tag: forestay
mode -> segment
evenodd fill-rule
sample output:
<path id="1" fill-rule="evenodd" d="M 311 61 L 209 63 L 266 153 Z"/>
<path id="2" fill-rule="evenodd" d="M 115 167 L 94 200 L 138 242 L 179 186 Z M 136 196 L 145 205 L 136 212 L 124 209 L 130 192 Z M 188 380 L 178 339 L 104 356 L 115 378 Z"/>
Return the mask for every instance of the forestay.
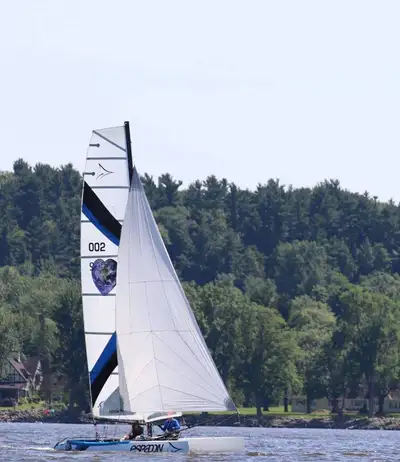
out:
<path id="1" fill-rule="evenodd" d="M 137 171 L 134 169 L 122 231 L 119 252 L 116 304 L 116 323 L 120 389 L 123 413 L 147 413 L 161 411 L 209 411 L 236 410 L 234 405 L 212 359 L 182 288 L 163 242 L 149 205 Z"/>
<path id="2" fill-rule="evenodd" d="M 130 178 L 129 171 L 132 171 L 132 162 L 128 145 L 126 140 L 129 127 L 127 123 L 123 126 L 93 131 L 88 150 L 84 175 L 84 185 L 82 199 L 81 230 L 81 274 L 84 322 L 87 358 L 90 380 L 93 416 L 98 417 L 103 413 L 107 415 L 112 409 L 119 409 L 118 375 L 115 328 L 115 295 L 116 273 L 121 226 L 125 212 L 129 190 Z"/>

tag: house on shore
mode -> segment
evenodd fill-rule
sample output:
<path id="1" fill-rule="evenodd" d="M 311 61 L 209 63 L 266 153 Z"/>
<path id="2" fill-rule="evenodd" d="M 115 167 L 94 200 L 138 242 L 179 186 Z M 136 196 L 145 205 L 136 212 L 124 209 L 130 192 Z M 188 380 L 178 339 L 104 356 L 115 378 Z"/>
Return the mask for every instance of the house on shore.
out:
<path id="1" fill-rule="evenodd" d="M 35 392 L 39 391 L 43 380 L 41 365 L 39 357 L 33 357 L 26 360 L 21 360 L 21 355 L 16 355 L 12 355 L 5 360 L 0 371 L 0 406 L 10 406 L 18 404 L 20 398 L 31 397 Z"/>

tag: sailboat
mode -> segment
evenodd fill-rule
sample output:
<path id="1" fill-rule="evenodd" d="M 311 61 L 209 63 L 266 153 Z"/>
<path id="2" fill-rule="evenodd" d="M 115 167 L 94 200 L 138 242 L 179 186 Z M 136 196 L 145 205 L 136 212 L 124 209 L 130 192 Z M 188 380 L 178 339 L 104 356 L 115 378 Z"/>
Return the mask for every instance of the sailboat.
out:
<path id="1" fill-rule="evenodd" d="M 92 415 L 96 421 L 103 419 L 127 423 L 135 421 L 148 427 L 171 417 L 182 416 L 183 412 L 237 411 L 221 378 L 199 328 L 164 244 L 149 204 L 137 170 L 132 161 L 129 122 L 123 126 L 93 131 L 89 146 L 84 176 L 81 224 L 81 274 L 86 350 L 89 373 Z M 150 435 L 139 440 L 124 440 L 110 438 L 66 438 L 55 445 L 55 450 L 124 451 L 149 453 L 160 452 L 241 452 L 245 449 L 243 437 L 180 437 L 176 439 L 159 439 Z"/>

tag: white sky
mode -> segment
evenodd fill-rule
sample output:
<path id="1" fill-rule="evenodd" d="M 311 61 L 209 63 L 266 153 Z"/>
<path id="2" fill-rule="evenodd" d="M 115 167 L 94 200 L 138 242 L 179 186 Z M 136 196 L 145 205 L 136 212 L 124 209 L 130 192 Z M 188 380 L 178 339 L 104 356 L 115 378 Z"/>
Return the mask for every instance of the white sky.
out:
<path id="1" fill-rule="evenodd" d="M 361 192 L 366 190 L 384 200 L 392 197 L 400 201 L 400 50 L 400 1 L 336 0 L 167 0 L 2 0 L 0 18 L 0 129 L 2 144 L 0 151 L 0 170 L 10 170 L 14 160 L 21 156 L 32 164 L 42 162 L 58 165 L 71 162 L 82 172 L 91 130 L 131 122 L 133 154 L 139 171 L 157 175 L 167 172 L 186 183 L 213 173 L 250 189 L 272 177 L 286 184 L 311 186 L 327 178 L 338 178 L 344 187 Z"/>

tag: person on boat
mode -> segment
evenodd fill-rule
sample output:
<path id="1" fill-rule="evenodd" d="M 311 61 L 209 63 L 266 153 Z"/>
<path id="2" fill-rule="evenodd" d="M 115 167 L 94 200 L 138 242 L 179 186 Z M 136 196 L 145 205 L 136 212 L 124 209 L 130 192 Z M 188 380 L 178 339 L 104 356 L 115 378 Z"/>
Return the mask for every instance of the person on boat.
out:
<path id="1" fill-rule="evenodd" d="M 181 427 L 177 419 L 170 417 L 165 421 L 165 422 L 163 426 L 160 426 L 160 427 L 164 432 L 165 433 L 176 433 L 180 431 L 181 429 Z"/>
<path id="2" fill-rule="evenodd" d="M 143 435 L 143 429 L 136 420 L 132 423 L 132 427 L 130 433 L 126 435 L 121 439 L 126 440 L 132 440 L 137 439 L 141 436 Z"/>

